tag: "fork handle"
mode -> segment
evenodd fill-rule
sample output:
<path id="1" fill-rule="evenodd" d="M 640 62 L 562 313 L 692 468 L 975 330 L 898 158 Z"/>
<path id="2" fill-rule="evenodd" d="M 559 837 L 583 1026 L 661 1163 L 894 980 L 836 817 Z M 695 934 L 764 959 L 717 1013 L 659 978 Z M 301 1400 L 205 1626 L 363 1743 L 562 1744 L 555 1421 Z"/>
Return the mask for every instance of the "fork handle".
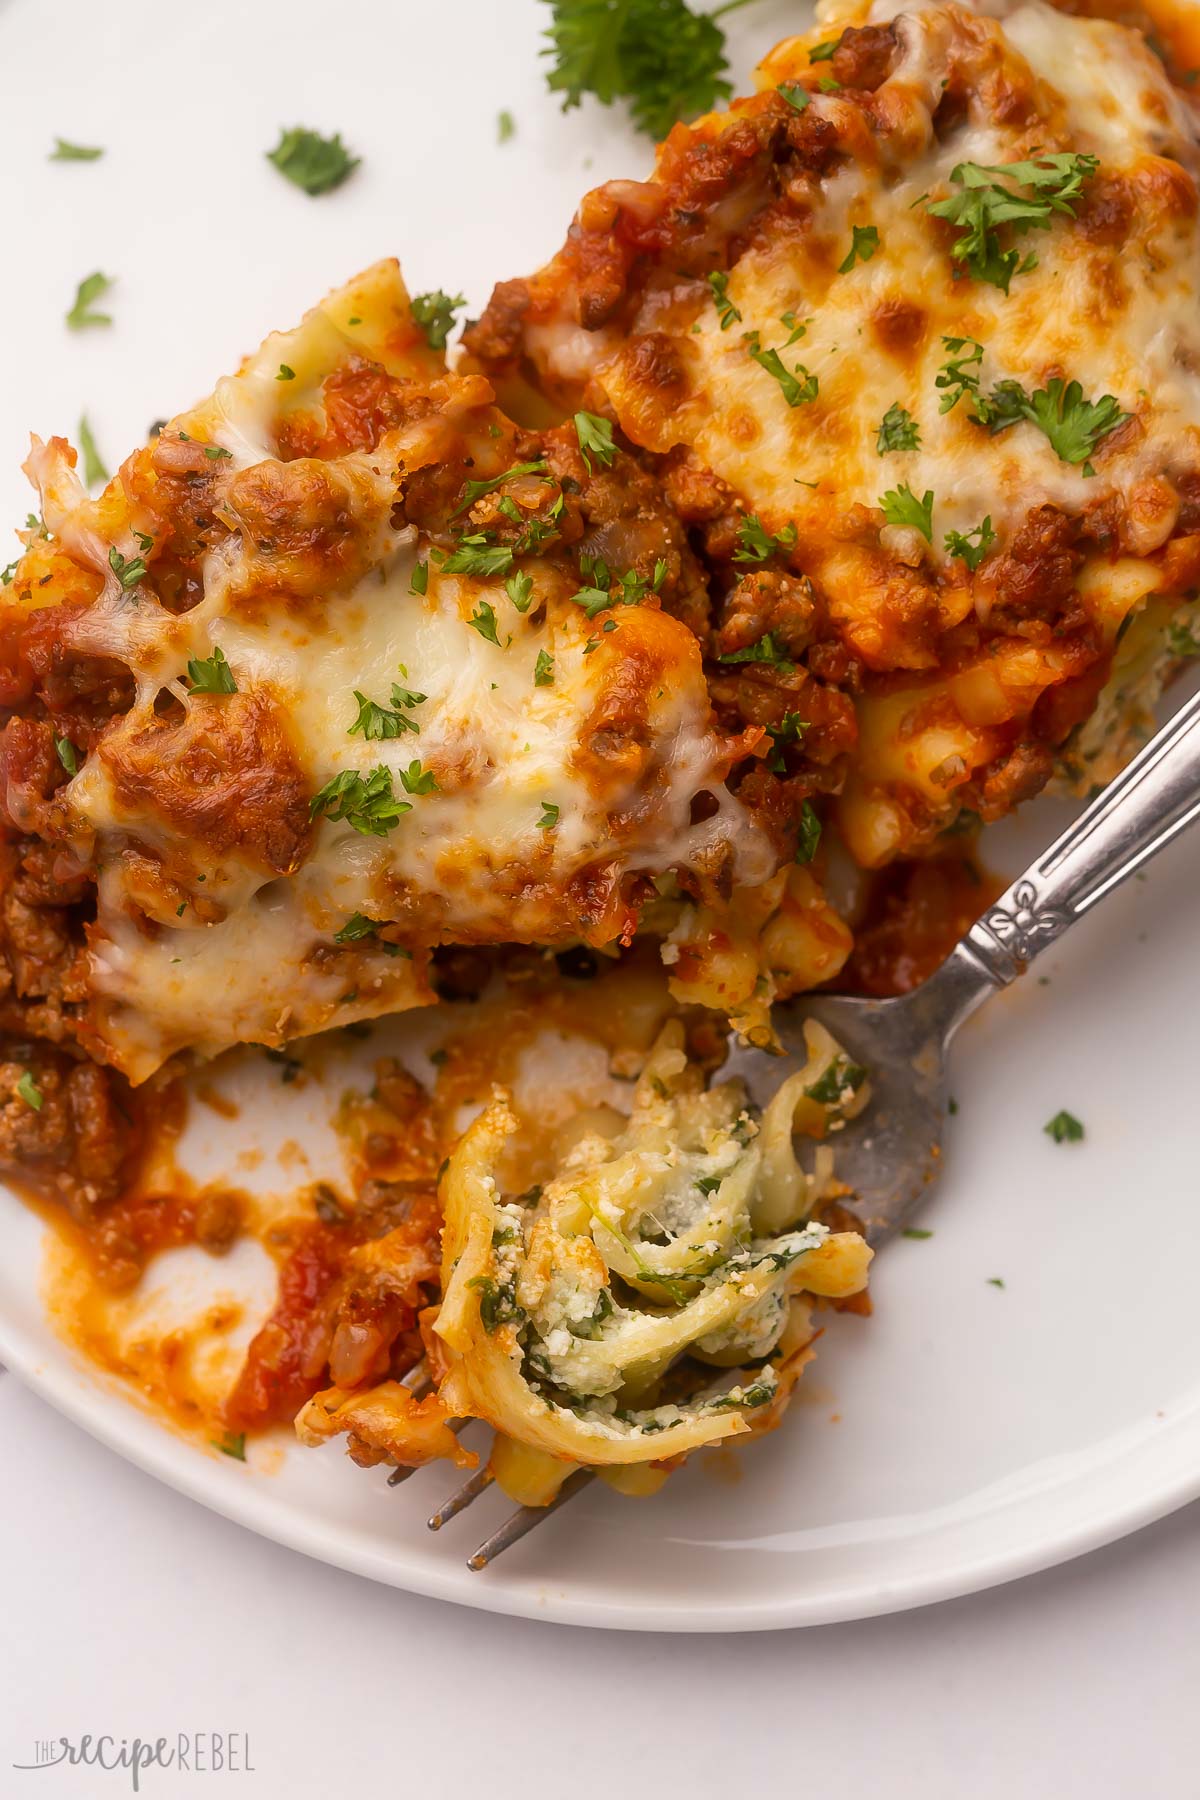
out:
<path id="1" fill-rule="evenodd" d="M 1098 793 L 1075 822 L 1015 880 L 1002 897 L 976 922 L 932 979 L 943 990 L 951 1032 L 992 993 L 1010 984 L 1076 921 L 1159 852 L 1200 815 L 1200 695 L 1191 697 L 1108 786 Z"/>

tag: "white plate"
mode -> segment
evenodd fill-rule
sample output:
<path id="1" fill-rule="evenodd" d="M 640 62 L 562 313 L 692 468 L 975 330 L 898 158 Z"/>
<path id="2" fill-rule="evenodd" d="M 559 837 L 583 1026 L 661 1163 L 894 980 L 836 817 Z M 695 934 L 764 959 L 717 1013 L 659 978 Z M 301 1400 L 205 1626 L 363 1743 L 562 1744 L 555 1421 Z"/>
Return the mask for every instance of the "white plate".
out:
<path id="1" fill-rule="evenodd" d="M 1046 1566 L 1128 1532 L 1200 1493 L 1200 1352 L 1193 1309 L 1200 1217 L 1190 1126 L 1200 1048 L 1200 977 L 1192 924 L 1200 851 L 1194 836 L 1105 906 L 1033 982 L 997 1001 L 964 1034 L 954 1074 L 958 1104 L 943 1183 L 925 1218 L 933 1239 L 895 1244 L 877 1264 L 874 1319 L 835 1318 L 785 1428 L 742 1458 L 696 1459 L 657 1500 L 638 1503 L 591 1491 L 482 1577 L 467 1573 L 463 1557 L 503 1511 L 493 1495 L 435 1539 L 421 1523 L 455 1478 L 426 1470 L 395 1492 L 339 1453 L 288 1450 L 274 1474 L 259 1450 L 246 1468 L 173 1439 L 77 1364 L 48 1328 L 38 1296 L 43 1228 L 17 1201 L 0 1196 L 0 1356 L 51 1402 L 142 1467 L 256 1531 L 376 1579 L 490 1609 L 585 1624 L 662 1629 L 755 1629 L 850 1618 L 946 1598 Z M 0 13 L 0 163 L 11 172 L 0 221 L 22 269 L 0 287 L 5 399 L 0 424 L 0 509 L 19 520 L 29 504 L 15 474 L 26 425 L 70 432 L 84 407 L 111 462 L 158 415 L 192 399 L 261 335 L 376 255 L 399 252 L 416 288 L 462 289 L 477 307 L 493 277 L 523 271 L 551 250 L 588 179 L 639 171 L 646 156 L 616 120 L 588 112 L 562 120 L 538 87 L 535 0 L 464 0 L 424 9 L 360 0 L 354 38 L 368 49 L 368 93 L 360 56 L 327 56 L 327 7 L 314 0 L 183 10 L 129 0 L 118 10 L 14 0 Z M 261 157 L 281 123 L 340 129 L 365 165 L 340 194 L 315 203 L 285 187 Z M 115 276 L 112 331 L 70 335 L 59 324 L 79 278 L 97 268 Z M 736 70 L 804 15 L 795 6 L 764 4 L 730 20 Z M 994 840 L 993 861 L 1013 870 L 1066 816 L 1048 801 Z M 49 165 L 40 159 L 54 132 L 110 150 L 96 165 Z M 1064 1105 L 1087 1123 L 1082 1146 L 1055 1146 L 1040 1127 Z M 498 108 L 517 114 L 518 139 L 495 150 Z"/>

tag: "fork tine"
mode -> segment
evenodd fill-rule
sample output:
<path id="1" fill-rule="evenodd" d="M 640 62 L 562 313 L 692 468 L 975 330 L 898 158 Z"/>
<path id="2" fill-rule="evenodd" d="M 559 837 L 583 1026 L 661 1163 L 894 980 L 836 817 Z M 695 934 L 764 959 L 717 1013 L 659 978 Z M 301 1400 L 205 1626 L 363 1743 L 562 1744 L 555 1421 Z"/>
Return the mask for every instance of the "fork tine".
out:
<path id="1" fill-rule="evenodd" d="M 433 1382 L 428 1370 L 427 1364 L 423 1358 L 408 1371 L 403 1383 L 417 1400 L 421 1399 L 433 1388 Z M 394 1487 L 407 1480 L 416 1471 L 414 1466 L 399 1466 L 388 1475 L 387 1486 Z"/>
<path id="2" fill-rule="evenodd" d="M 427 1522 L 430 1530 L 436 1531 L 466 1508 L 490 1486 L 494 1477 L 489 1467 L 485 1465 L 474 1472 L 465 1483 L 438 1508 Z"/>
<path id="3" fill-rule="evenodd" d="M 503 1552 L 525 1536 L 595 1479 L 594 1471 L 580 1468 L 566 1480 L 554 1500 L 544 1507 L 522 1507 L 492 1534 L 467 1560 L 467 1567 L 473 1571 L 480 1571 L 488 1567 Z"/>

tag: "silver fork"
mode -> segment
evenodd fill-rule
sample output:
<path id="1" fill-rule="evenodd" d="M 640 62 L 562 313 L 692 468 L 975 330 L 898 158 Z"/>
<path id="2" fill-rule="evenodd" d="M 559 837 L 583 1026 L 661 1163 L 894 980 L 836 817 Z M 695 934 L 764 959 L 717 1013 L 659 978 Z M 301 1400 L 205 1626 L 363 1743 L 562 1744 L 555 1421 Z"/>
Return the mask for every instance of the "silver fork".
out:
<path id="1" fill-rule="evenodd" d="M 880 1000 L 830 995 L 802 996 L 792 1009 L 777 1009 L 775 1020 L 782 1056 L 733 1043 L 719 1074 L 741 1078 L 753 1103 L 763 1107 L 805 1054 L 802 1023 L 812 1016 L 830 1031 L 853 1061 L 869 1069 L 871 1105 L 836 1138 L 836 1176 L 854 1190 L 854 1208 L 871 1243 L 878 1246 L 901 1229 L 941 1172 L 941 1133 L 947 1109 L 947 1052 L 958 1029 L 985 1001 L 1025 972 L 1037 956 L 1200 816 L 1200 698 L 1197 692 L 980 919 L 927 981 L 905 996 Z M 582 1469 L 570 1477 L 552 1506 L 521 1508 L 475 1551 L 467 1566 L 481 1570 L 594 1478 Z M 485 1470 L 478 1472 L 429 1519 L 434 1530 L 463 1510 L 489 1485 Z"/>

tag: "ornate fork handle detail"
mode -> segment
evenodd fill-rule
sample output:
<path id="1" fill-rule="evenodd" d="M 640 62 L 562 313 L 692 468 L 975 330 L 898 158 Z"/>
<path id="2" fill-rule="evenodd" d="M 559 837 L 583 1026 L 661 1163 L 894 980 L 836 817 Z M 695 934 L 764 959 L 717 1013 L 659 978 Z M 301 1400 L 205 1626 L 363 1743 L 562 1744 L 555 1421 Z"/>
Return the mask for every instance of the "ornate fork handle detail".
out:
<path id="1" fill-rule="evenodd" d="M 1091 907 L 1140 868 L 1200 816 L 1200 692 L 1187 701 L 1115 779 L 1093 799 L 1077 820 L 1026 870 L 971 929 L 933 980 L 944 986 L 957 1024 L 996 988 L 1006 986 Z"/>

